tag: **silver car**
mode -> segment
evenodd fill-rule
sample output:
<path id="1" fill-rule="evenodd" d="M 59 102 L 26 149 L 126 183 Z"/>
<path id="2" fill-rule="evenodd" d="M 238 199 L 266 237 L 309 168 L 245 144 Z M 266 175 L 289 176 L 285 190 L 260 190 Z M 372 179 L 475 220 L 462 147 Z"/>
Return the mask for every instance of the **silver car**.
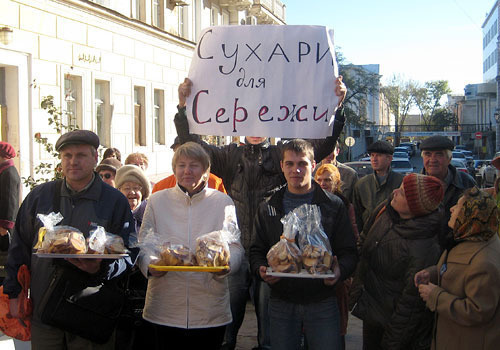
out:
<path id="1" fill-rule="evenodd" d="M 393 159 L 391 163 L 391 167 L 394 172 L 402 173 L 404 175 L 414 172 L 414 168 L 409 160 L 401 159 Z"/>

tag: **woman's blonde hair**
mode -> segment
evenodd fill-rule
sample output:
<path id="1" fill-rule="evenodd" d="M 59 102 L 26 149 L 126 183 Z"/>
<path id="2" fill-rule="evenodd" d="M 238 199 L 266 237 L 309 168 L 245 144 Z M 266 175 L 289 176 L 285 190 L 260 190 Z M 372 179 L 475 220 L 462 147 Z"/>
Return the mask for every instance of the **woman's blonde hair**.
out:
<path id="1" fill-rule="evenodd" d="M 340 178 L 340 174 L 337 167 L 332 164 L 327 163 L 329 164 L 324 164 L 319 167 L 316 171 L 315 176 L 315 180 L 321 175 L 326 172 L 327 172 L 331 173 L 331 177 L 333 184 L 332 192 L 336 192 L 341 193 L 341 189 L 340 188 L 342 183 Z"/>
<path id="2" fill-rule="evenodd" d="M 174 174 L 175 172 L 176 164 L 181 156 L 188 158 L 194 159 L 200 162 L 202 165 L 204 172 L 208 172 L 210 167 L 210 158 L 206 151 L 204 150 L 202 146 L 194 142 L 187 142 L 177 148 L 172 159 L 172 167 Z"/>

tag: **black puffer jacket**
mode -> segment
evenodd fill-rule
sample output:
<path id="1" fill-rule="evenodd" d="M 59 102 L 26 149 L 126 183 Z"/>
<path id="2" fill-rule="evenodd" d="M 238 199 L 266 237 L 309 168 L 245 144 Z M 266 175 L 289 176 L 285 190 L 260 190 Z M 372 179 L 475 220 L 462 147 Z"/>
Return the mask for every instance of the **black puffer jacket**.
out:
<path id="1" fill-rule="evenodd" d="M 238 222 L 241 233 L 241 241 L 247 254 L 250 246 L 254 219 L 258 206 L 263 200 L 271 195 L 275 190 L 286 182 L 280 167 L 281 150 L 280 145 L 274 146 L 267 141 L 257 145 L 246 144 L 242 145 L 232 144 L 220 147 L 202 143 L 205 149 L 209 153 L 211 161 L 211 172 L 222 179 L 228 194 L 233 200 L 235 204 Z M 316 163 L 320 161 L 332 152 L 344 125 L 344 117 L 343 108 L 338 108 L 335 118 L 333 135 L 323 140 L 313 142 Z M 193 140 L 189 133 L 189 127 L 184 108 L 179 108 L 174 120 L 180 142 L 184 143 Z"/>
<path id="2" fill-rule="evenodd" d="M 432 314 L 426 308 L 418 293 L 413 281 L 415 273 L 426 267 L 436 264 L 440 255 L 440 250 L 438 242 L 438 235 L 444 215 L 442 210 L 437 210 L 428 215 L 407 220 L 401 219 L 396 211 L 385 201 L 376 209 L 375 213 L 385 206 L 385 211 L 377 218 L 369 229 L 361 249 L 361 260 L 351 292 L 351 302 L 357 302 L 352 313 L 365 321 L 385 329 L 381 346 L 385 349 L 426 349 L 430 347 L 432 324 Z"/>

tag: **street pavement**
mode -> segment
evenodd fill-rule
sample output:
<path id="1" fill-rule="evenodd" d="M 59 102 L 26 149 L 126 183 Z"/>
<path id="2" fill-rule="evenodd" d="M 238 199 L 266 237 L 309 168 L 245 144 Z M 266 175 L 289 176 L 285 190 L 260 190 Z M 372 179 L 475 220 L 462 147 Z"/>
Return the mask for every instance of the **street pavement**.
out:
<path id="1" fill-rule="evenodd" d="M 244 321 L 238 335 L 236 350 L 251 350 L 252 348 L 257 346 L 257 323 L 254 308 L 251 302 L 248 301 Z M 362 350 L 362 321 L 350 315 L 348 326 L 348 332 L 346 336 L 346 350 Z"/>

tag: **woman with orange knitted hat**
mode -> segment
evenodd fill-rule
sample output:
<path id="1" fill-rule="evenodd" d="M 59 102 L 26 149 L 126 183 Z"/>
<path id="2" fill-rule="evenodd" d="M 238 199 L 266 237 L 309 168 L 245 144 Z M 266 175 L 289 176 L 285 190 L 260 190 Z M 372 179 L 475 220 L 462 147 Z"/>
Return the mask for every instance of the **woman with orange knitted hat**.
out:
<path id="1" fill-rule="evenodd" d="M 393 191 L 392 199 L 384 202 L 378 207 L 363 229 L 361 236 L 361 259 L 350 296 L 353 315 L 363 320 L 363 349 L 425 349 L 430 347 L 432 324 L 432 314 L 426 309 L 423 301 L 419 298 L 418 291 L 412 282 L 414 274 L 424 268 L 435 264 L 439 258 L 440 252 L 438 241 L 438 234 L 445 214 L 440 205 L 444 195 L 443 183 L 436 177 L 413 173 L 404 177 L 401 187 Z"/>

